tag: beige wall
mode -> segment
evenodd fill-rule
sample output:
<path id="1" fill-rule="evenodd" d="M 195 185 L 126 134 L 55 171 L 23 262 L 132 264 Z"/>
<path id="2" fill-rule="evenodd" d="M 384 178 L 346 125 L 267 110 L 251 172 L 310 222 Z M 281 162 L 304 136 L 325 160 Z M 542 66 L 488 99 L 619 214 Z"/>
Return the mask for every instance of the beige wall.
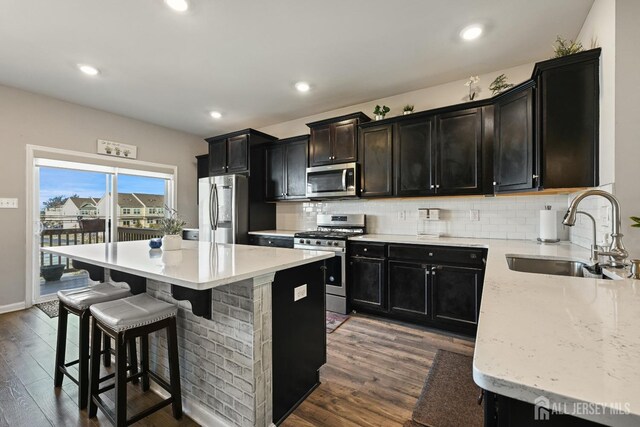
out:
<path id="1" fill-rule="evenodd" d="M 401 94 L 364 103 L 341 108 L 310 116 L 261 128 L 258 130 L 282 138 L 310 133 L 306 123 L 356 112 L 361 111 L 373 119 L 373 110 L 376 104 L 386 105 L 392 109 L 387 117 L 401 115 L 403 107 L 407 104 L 415 105 L 415 112 L 461 103 L 467 101 L 468 89 L 464 84 L 466 79 Z M 491 93 L 488 88 L 490 84 L 498 75 L 505 73 L 510 83 L 518 84 L 530 78 L 534 64 L 530 63 L 507 69 L 481 75 L 479 83 L 480 91 L 475 100 L 491 97 Z M 474 73 L 471 69 L 470 74 Z"/>
<path id="2" fill-rule="evenodd" d="M 615 44 L 616 54 L 615 79 L 616 94 L 615 101 L 615 193 L 621 203 L 622 208 L 624 241 L 632 258 L 640 258 L 640 229 L 630 227 L 631 222 L 628 217 L 632 215 L 640 217 L 640 105 L 638 101 L 640 97 L 640 81 L 637 74 L 640 69 L 640 57 L 637 52 L 640 45 L 640 27 L 638 23 L 640 15 L 640 2 L 636 0 L 617 0 L 615 4 L 616 38 Z"/>
<path id="3" fill-rule="evenodd" d="M 178 209 L 190 224 L 197 225 L 196 187 L 196 166 L 194 156 L 206 152 L 206 145 L 200 137 L 97 110 L 4 86 L 0 87 L 0 197 L 14 197 L 19 199 L 19 208 L 0 210 L 0 289 L 0 307 L 21 302 L 25 300 L 26 238 L 26 145 L 31 144 L 65 149 L 95 154 L 97 138 L 117 141 L 138 146 L 138 160 L 178 166 Z"/>

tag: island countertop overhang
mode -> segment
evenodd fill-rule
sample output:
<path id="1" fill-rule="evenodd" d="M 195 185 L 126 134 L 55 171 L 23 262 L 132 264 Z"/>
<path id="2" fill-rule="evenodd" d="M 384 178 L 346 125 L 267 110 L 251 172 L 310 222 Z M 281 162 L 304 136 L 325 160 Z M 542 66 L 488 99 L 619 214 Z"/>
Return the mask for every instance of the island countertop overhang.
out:
<path id="1" fill-rule="evenodd" d="M 181 250 L 167 251 L 150 249 L 147 241 L 134 241 L 130 242 L 104 243 L 72 246 L 42 247 L 41 251 L 100 266 L 195 290 L 205 290 L 248 279 L 274 273 L 278 271 L 330 258 L 336 255 L 330 252 L 205 242 L 183 241 Z"/>

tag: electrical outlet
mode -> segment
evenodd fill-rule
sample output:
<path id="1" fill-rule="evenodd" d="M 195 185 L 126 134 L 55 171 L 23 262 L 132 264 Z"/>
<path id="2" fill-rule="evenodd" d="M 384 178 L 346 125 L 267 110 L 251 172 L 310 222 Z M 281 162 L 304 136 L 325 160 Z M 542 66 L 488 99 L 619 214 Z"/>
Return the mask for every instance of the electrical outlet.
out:
<path id="1" fill-rule="evenodd" d="M 404 210 L 400 210 L 402 211 L 398 211 L 398 220 L 406 220 L 406 211 Z"/>
<path id="2" fill-rule="evenodd" d="M 469 210 L 469 220 L 472 221 L 479 221 L 479 210 Z"/>
<path id="3" fill-rule="evenodd" d="M 18 207 L 18 199 L 16 198 L 0 198 L 0 209 L 17 209 Z"/>
<path id="4" fill-rule="evenodd" d="M 306 297 L 307 295 L 307 284 L 305 284 L 294 288 L 294 302 L 295 302 Z"/>

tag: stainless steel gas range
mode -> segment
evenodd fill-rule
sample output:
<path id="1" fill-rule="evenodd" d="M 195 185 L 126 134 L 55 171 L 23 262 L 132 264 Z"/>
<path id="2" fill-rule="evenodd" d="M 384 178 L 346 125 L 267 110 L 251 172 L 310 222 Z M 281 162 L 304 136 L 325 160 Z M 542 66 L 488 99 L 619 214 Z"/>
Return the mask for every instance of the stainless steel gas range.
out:
<path id="1" fill-rule="evenodd" d="M 317 230 L 297 233 L 294 236 L 294 248 L 301 249 L 332 251 L 336 253 L 335 257 L 326 261 L 326 310 L 346 314 L 347 308 L 346 245 L 349 237 L 365 234 L 365 214 L 319 214 L 317 218 Z"/>

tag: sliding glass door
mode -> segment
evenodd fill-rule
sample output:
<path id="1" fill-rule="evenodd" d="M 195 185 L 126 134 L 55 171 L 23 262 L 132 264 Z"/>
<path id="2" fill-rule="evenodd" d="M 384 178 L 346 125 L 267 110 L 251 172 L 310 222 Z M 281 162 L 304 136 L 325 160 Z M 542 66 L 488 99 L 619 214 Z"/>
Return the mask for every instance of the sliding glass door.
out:
<path id="1" fill-rule="evenodd" d="M 91 282 L 86 272 L 74 269 L 71 259 L 41 252 L 41 247 L 78 245 L 149 239 L 161 235 L 158 229 L 158 221 L 164 217 L 166 210 L 173 207 L 174 193 L 174 175 L 90 164 L 36 158 L 34 162 L 34 193 L 38 211 L 33 231 L 36 241 L 37 271 L 33 271 L 33 301 L 40 302 L 55 299 L 58 290 L 87 286 Z"/>

